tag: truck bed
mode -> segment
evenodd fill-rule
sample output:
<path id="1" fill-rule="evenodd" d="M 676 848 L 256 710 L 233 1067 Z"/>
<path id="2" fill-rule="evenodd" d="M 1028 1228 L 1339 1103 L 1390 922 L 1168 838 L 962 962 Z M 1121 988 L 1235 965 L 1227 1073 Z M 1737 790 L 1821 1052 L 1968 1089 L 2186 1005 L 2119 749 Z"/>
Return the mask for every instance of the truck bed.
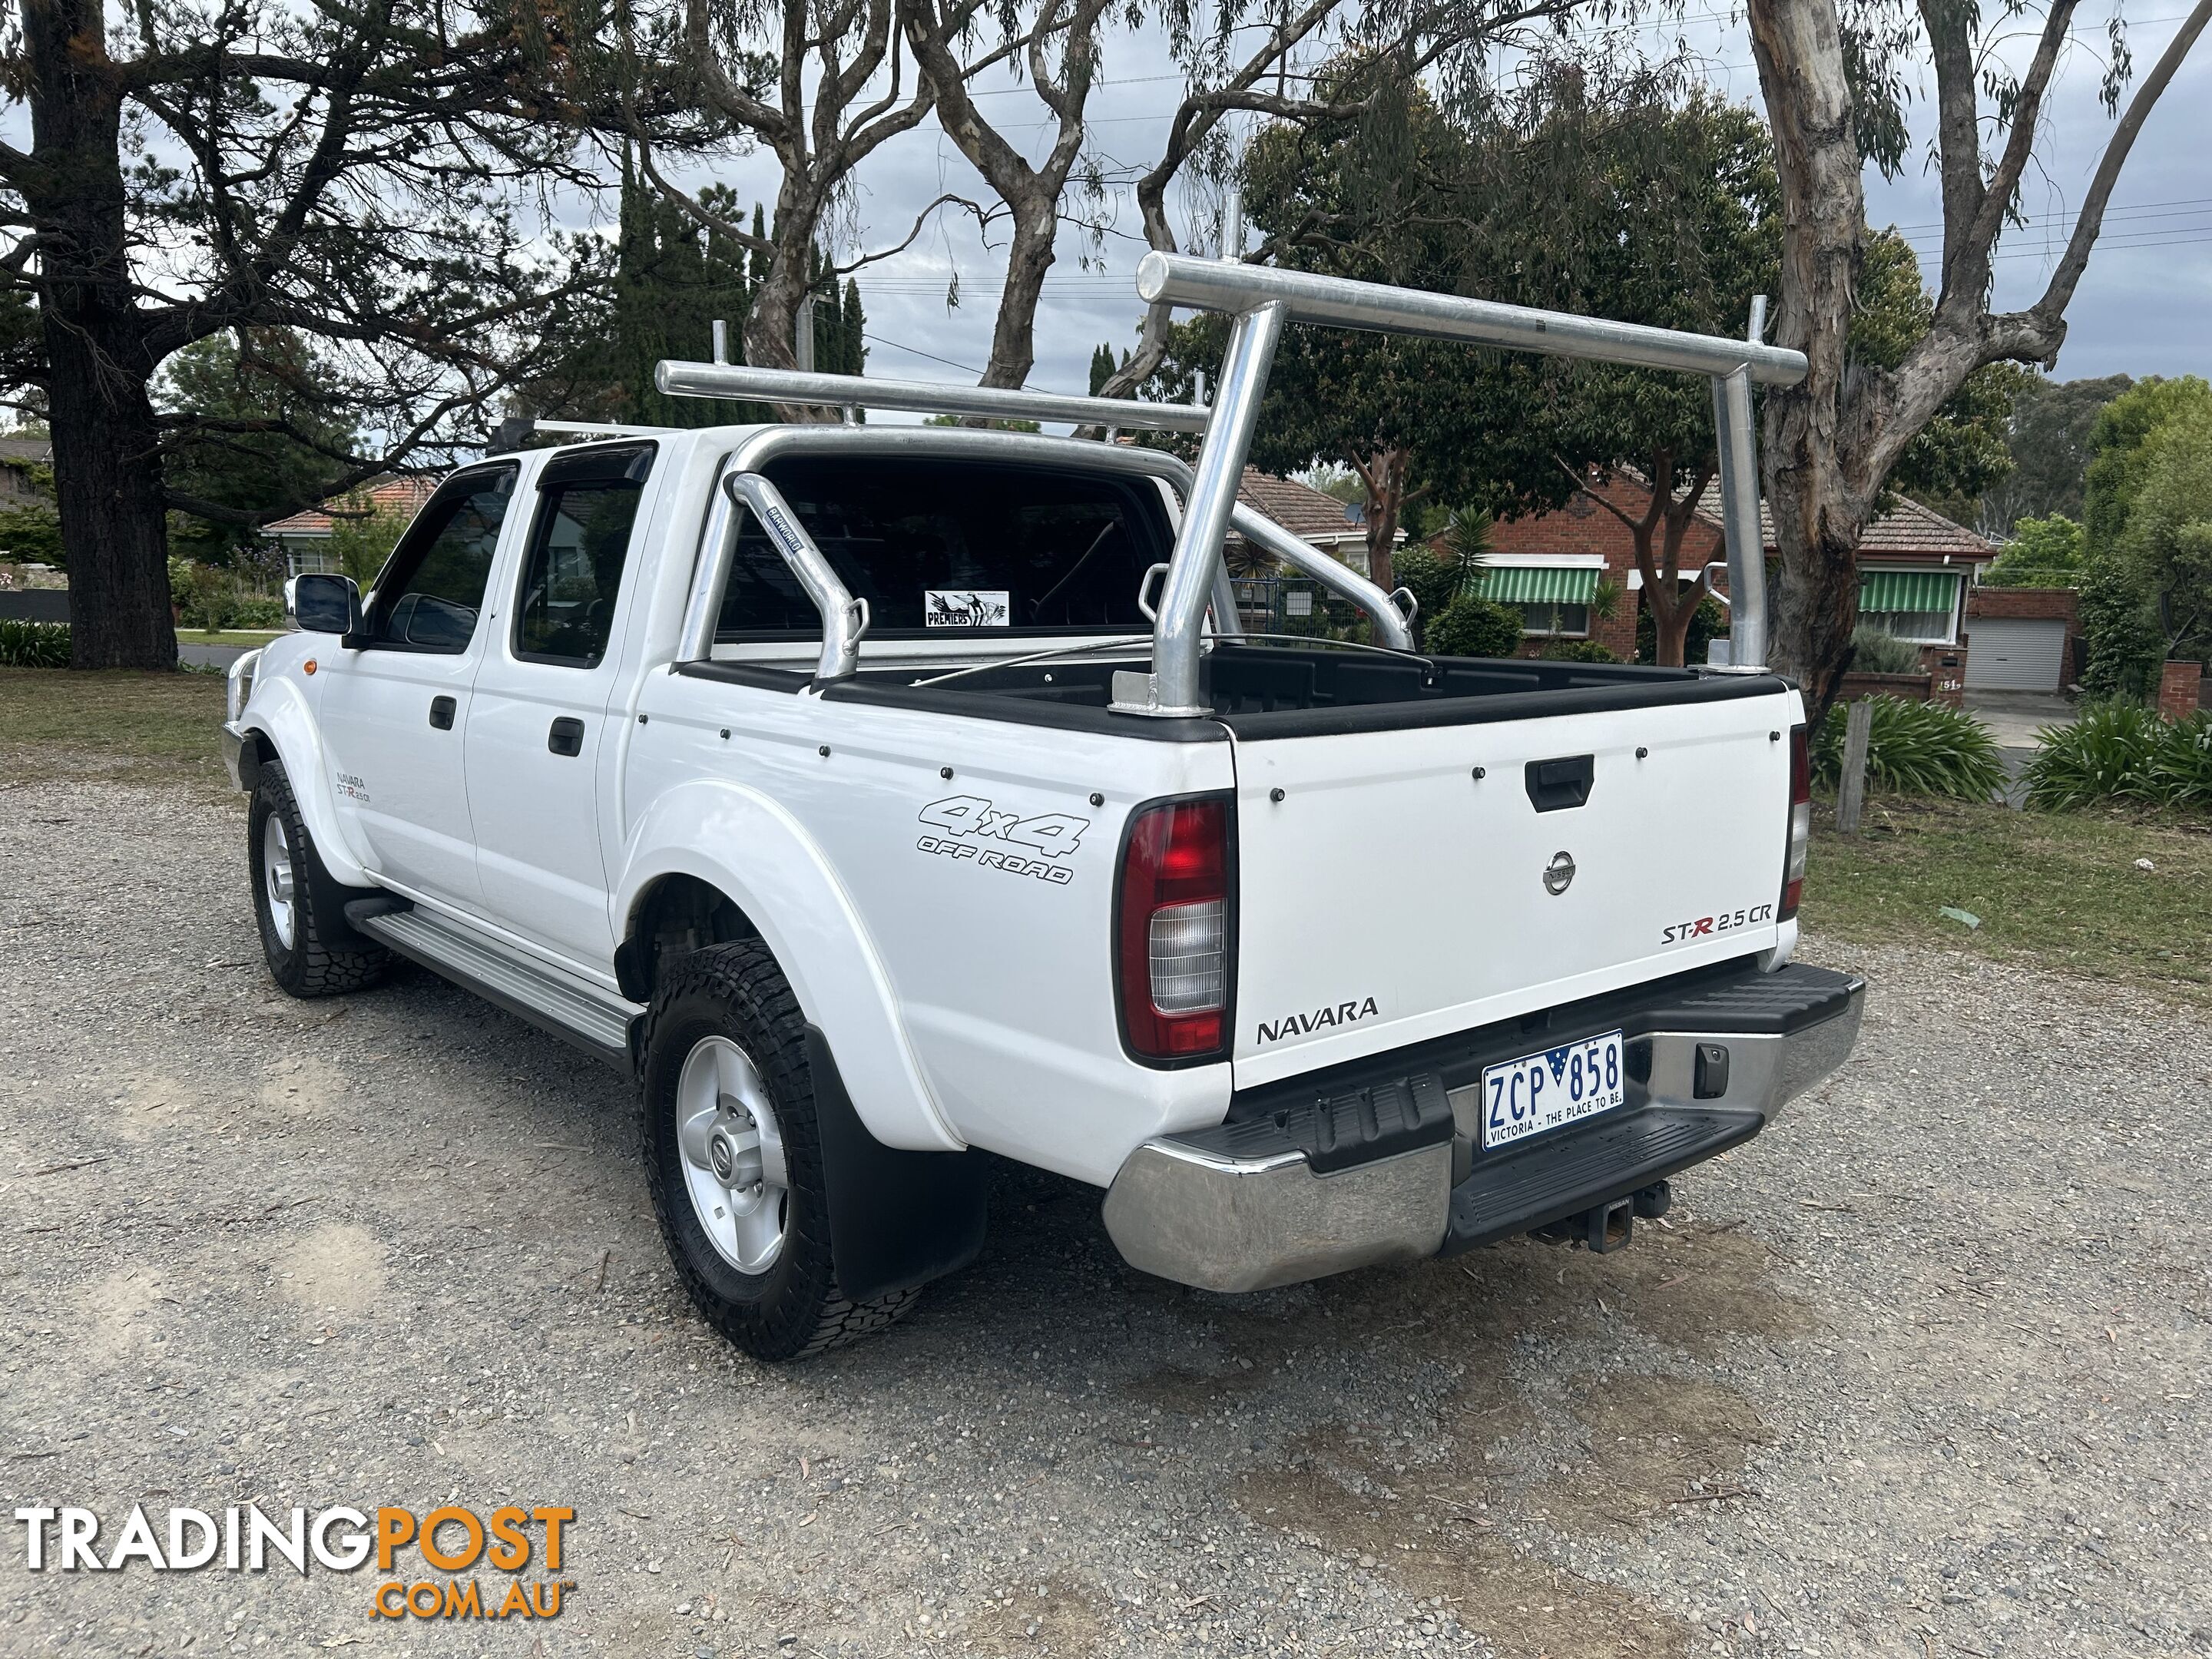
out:
<path id="1" fill-rule="evenodd" d="M 1113 675 L 1144 664 L 1141 652 L 988 667 L 933 686 L 915 683 L 945 671 L 869 667 L 824 692 L 832 700 L 1119 733 L 1139 738 L 1218 737 L 1223 726 L 1237 738 L 1259 740 L 1467 724 L 1771 696 L 1785 687 L 1774 677 L 1631 665 L 1560 663 L 1515 659 L 1408 658 L 1318 647 L 1224 644 L 1209 653 L 1205 669 L 1213 720 L 1140 720 L 1109 714 Z M 732 666 L 753 684 L 765 671 Z M 787 682 L 795 692 L 807 679 L 793 671 Z"/>

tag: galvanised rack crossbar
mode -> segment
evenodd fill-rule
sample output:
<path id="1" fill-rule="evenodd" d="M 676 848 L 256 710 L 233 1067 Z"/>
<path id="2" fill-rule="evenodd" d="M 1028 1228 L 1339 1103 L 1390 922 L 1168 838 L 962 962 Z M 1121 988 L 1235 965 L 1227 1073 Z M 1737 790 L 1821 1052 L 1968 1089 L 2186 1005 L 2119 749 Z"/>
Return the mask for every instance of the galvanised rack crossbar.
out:
<path id="1" fill-rule="evenodd" d="M 1098 398 L 1079 395 L 900 380 L 717 363 L 662 361 L 656 368 L 655 384 L 665 395 L 728 398 L 844 409 L 865 408 L 1012 419 L 1066 421 L 1123 429 L 1165 430 L 1196 434 L 1206 431 L 1209 412 L 1205 406 Z"/>
<path id="2" fill-rule="evenodd" d="M 1768 624 L 1750 384 L 1795 385 L 1808 371 L 1802 353 L 1758 343 L 1765 307 L 1755 306 L 1750 338 L 1740 341 L 1249 264 L 1151 252 L 1136 273 L 1139 295 L 1147 302 L 1224 313 L 1233 320 L 1208 423 L 1156 620 L 1152 678 L 1143 703 L 1117 702 L 1116 708 L 1167 717 L 1204 713 L 1200 666 L 1203 623 L 1210 586 L 1206 554 L 1218 547 L 1228 523 L 1273 357 L 1289 322 L 1330 325 L 1707 375 L 1712 379 L 1733 620 L 1731 660 L 1737 666 L 1764 665 Z"/>
<path id="3" fill-rule="evenodd" d="M 1705 375 L 1711 380 L 1732 614 L 1732 667 L 1759 669 L 1766 658 L 1767 613 L 1751 384 L 1795 385 L 1808 371 L 1802 353 L 1763 343 L 1765 299 L 1755 301 L 1747 339 L 1735 340 L 1261 266 L 1152 252 L 1139 264 L 1137 293 L 1147 303 L 1224 313 L 1233 319 L 1212 407 L 672 361 L 658 365 L 655 385 L 666 395 L 1074 422 L 1108 428 L 1170 430 L 1203 434 L 1197 465 L 1188 473 L 1184 508 L 1156 613 L 1150 674 L 1115 676 L 1115 712 L 1168 717 L 1205 714 L 1201 668 L 1209 605 L 1224 608 L 1235 629 L 1220 558 L 1231 527 L 1313 574 L 1371 616 L 1385 644 L 1408 646 L 1406 610 L 1370 582 L 1236 502 L 1274 353 L 1288 323 L 1302 322 Z M 823 673 L 851 673 L 863 623 L 831 574 L 817 601 L 824 613 Z M 997 443 L 1025 451 L 1064 441 L 1000 435 Z M 1145 470 L 1184 473 L 1170 459 L 1146 456 Z M 763 496 L 756 511 L 783 506 L 763 479 Z M 793 529 L 797 558 L 812 550 L 793 520 Z M 818 576 L 829 568 L 817 553 L 802 562 Z"/>

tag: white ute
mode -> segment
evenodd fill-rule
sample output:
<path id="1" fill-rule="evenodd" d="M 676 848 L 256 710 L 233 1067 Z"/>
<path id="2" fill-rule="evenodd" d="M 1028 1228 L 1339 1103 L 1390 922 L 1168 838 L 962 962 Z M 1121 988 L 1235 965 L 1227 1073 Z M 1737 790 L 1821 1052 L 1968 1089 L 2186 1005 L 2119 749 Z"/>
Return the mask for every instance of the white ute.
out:
<path id="1" fill-rule="evenodd" d="M 642 431 L 489 458 L 445 480 L 364 596 L 337 575 L 297 579 L 297 631 L 234 669 L 225 748 L 249 814 L 255 904 L 270 971 L 295 996 L 359 989 L 403 955 L 636 1075 L 650 1188 L 675 1266 L 705 1317 L 752 1354 L 787 1358 L 880 1326 L 981 1246 L 988 1152 L 1099 1187 L 1114 1243 L 1138 1268 L 1214 1291 L 1247 1291 L 1534 1232 L 1610 1250 L 1668 1205 L 1669 1176 L 1749 1139 L 1850 1050 L 1863 984 L 1791 961 L 1807 832 L 1805 715 L 1795 689 L 1764 672 L 1438 658 L 1415 650 L 1409 605 L 1234 502 L 1272 355 L 1287 322 L 1378 328 L 1711 374 L 1722 440 L 1739 664 L 1764 659 L 1749 384 L 1802 376 L 1796 352 L 1405 291 L 1156 253 L 1139 272 L 1146 301 L 1224 310 L 1236 319 L 1211 410 L 669 362 L 668 392 L 798 404 L 923 409 L 1203 432 L 1194 466 L 1152 448 L 965 428 L 803 424 Z M 1362 643 L 1247 634 L 1220 554 L 1231 528 L 1365 613 Z"/>

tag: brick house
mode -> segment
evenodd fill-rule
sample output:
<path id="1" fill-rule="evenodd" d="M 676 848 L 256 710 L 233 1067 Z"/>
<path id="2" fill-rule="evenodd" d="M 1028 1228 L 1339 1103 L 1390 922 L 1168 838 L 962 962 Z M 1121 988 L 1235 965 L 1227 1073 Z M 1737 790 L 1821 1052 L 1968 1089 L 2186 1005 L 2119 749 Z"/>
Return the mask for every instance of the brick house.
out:
<path id="1" fill-rule="evenodd" d="M 1523 654 L 1534 655 L 1558 640 L 1592 639 L 1624 658 L 1633 658 L 1641 586 L 1631 532 L 1598 498 L 1638 519 L 1650 506 L 1650 487 L 1625 470 L 1577 495 L 1559 511 L 1496 524 L 1482 581 L 1489 596 L 1521 611 L 1525 622 Z M 1974 578 L 1998 553 L 1994 544 L 1916 502 L 1900 496 L 1891 511 L 1870 525 L 1860 549 L 1861 615 L 1889 632 L 1923 645 L 1923 664 L 1931 670 L 1961 647 L 1966 595 Z M 1717 485 L 1709 489 L 1681 544 L 1680 574 L 1689 580 L 1711 566 L 1711 586 L 1726 605 L 1725 550 Z M 1601 583 L 1618 595 L 1610 618 L 1596 614 Z M 1767 555 L 1777 556 L 1771 519 L 1761 504 Z"/>
<path id="2" fill-rule="evenodd" d="M 1364 574 L 1368 564 L 1365 526 L 1359 509 L 1296 480 L 1268 474 L 1248 465 L 1243 471 L 1238 489 L 1238 500 L 1346 566 Z M 1236 571 L 1243 539 L 1232 532 L 1225 542 L 1231 568 Z M 1402 546 L 1407 538 L 1402 528 L 1396 532 L 1395 545 Z"/>
<path id="3" fill-rule="evenodd" d="M 422 476 L 401 476 L 381 478 L 344 501 L 333 500 L 269 524 L 263 532 L 285 550 L 288 576 L 335 571 L 337 566 L 329 550 L 335 511 L 350 510 L 354 499 L 364 495 L 376 513 L 397 514 L 403 521 L 410 520 L 438 486 L 439 478 Z"/>

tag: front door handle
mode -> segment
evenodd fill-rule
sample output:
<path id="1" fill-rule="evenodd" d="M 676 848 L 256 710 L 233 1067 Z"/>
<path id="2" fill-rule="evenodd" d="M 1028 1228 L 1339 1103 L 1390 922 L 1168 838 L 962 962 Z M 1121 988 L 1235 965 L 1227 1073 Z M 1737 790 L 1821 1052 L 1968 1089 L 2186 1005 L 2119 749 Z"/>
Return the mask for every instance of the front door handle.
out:
<path id="1" fill-rule="evenodd" d="M 457 705 L 454 698 L 450 696 L 440 696 L 434 698 L 429 707 L 428 723 L 432 727 L 441 730 L 451 730 L 453 726 Z"/>
<path id="2" fill-rule="evenodd" d="M 554 754 L 571 757 L 580 755 L 584 732 L 582 720 L 571 717 L 561 717 L 553 720 L 549 732 L 548 750 Z"/>

